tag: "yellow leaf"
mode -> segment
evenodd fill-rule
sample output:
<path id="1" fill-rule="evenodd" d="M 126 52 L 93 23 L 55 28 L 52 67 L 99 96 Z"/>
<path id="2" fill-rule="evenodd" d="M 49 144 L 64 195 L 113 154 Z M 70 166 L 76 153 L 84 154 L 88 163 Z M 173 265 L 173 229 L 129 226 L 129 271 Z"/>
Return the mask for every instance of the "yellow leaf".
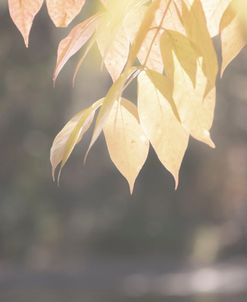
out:
<path id="1" fill-rule="evenodd" d="M 135 181 L 147 157 L 149 148 L 149 142 L 144 133 L 139 123 L 136 107 L 128 100 L 122 99 L 121 102 L 115 102 L 111 112 L 104 126 L 104 133 L 109 153 L 112 160 L 116 167 L 127 180 L 128 181 L 131 193 L 132 193 Z"/>
<path id="2" fill-rule="evenodd" d="M 200 0 L 195 0 L 191 6 L 189 10 L 185 4 L 183 6 L 182 18 L 185 29 L 189 39 L 190 39 L 198 53 L 198 56 L 202 56 L 203 60 L 202 62 L 203 70 L 206 76 L 208 82 L 205 91 L 205 96 L 215 85 L 216 78 L 218 71 L 218 64 L 216 52 L 213 44 L 212 40 L 208 31 L 206 19 Z"/>
<path id="3" fill-rule="evenodd" d="M 238 55 L 241 50 L 246 44 L 247 40 L 246 35 L 243 29 L 243 27 L 238 17 L 231 7 L 229 7 L 226 11 L 222 19 L 221 24 L 221 39 L 222 57 L 221 76 L 226 68 L 234 58 Z"/>
<path id="4" fill-rule="evenodd" d="M 183 25 L 181 21 L 180 15 L 182 11 L 182 4 L 181 0 L 174 0 L 169 4 L 169 8 L 164 19 L 163 20 L 162 25 L 161 23 L 163 29 L 168 30 L 173 30 L 183 34 L 185 34 L 185 30 Z M 155 21 L 156 25 L 160 24 L 161 21 L 163 17 L 164 11 L 166 10 L 167 6 L 170 1 L 168 0 L 161 0 L 160 5 L 156 12 Z"/>
<path id="5" fill-rule="evenodd" d="M 126 63 L 128 57 L 129 49 L 129 40 L 127 35 L 123 28 L 121 27 L 116 34 L 115 38 L 110 46 L 108 45 L 109 41 L 105 40 L 105 36 L 103 35 L 96 37 L 97 44 L 99 49 L 105 65 L 112 78 L 113 82 L 114 81 L 118 78 L 122 71 Z"/>
<path id="6" fill-rule="evenodd" d="M 175 53 L 180 63 L 181 64 L 195 86 L 196 66 L 196 62 L 198 55 L 195 49 L 188 38 L 182 34 L 178 32 L 170 30 L 166 30 L 162 35 L 160 40 L 160 44 L 162 55 L 165 71 L 168 77 L 173 78 L 174 70 L 173 60 L 172 55 L 173 51 Z"/>
<path id="7" fill-rule="evenodd" d="M 214 148 L 214 144 L 210 137 L 209 131 L 212 125 L 214 115 L 215 101 L 215 87 L 208 93 L 206 97 L 204 96 L 205 88 L 207 84 L 207 80 L 201 66 L 201 60 L 198 60 L 197 67 L 196 82 L 196 86 L 194 87 L 189 77 L 183 68 L 175 55 L 173 55 L 174 61 L 174 82 L 173 97 L 176 104 L 183 127 L 196 139 L 205 143 Z"/>
<path id="8" fill-rule="evenodd" d="M 143 44 L 147 36 L 147 34 L 153 23 L 155 18 L 155 14 L 158 8 L 159 8 L 160 2 L 162 0 L 154 0 L 148 7 L 146 10 L 143 18 L 139 28 L 137 32 L 129 53 L 129 55 L 126 66 L 126 70 L 128 70 L 133 64 L 136 59 Z M 146 58 L 144 58 L 144 60 L 143 64 L 145 64 L 146 59 L 148 59 L 148 55 L 151 49 L 150 48 L 151 45 L 149 45 L 149 49 L 147 51 Z"/>
<path id="9" fill-rule="evenodd" d="M 147 0 L 110 0 L 106 1 L 105 0 L 106 10 L 101 17 L 97 28 L 96 35 L 96 40 L 104 63 L 114 82 L 118 78 L 124 67 L 126 63 L 128 57 L 129 51 L 130 41 L 128 33 L 128 29 L 130 29 L 128 22 L 133 20 L 133 14 L 139 11 Z M 134 14 L 137 21 L 140 17 L 140 12 L 139 15 Z"/>
<path id="10" fill-rule="evenodd" d="M 213 37 L 219 34 L 220 29 L 220 25 L 221 19 L 225 11 L 231 2 L 233 0 L 201 0 L 202 6 L 206 17 L 208 29 L 211 37 Z"/>
<path id="11" fill-rule="evenodd" d="M 52 20 L 57 27 L 67 27 L 69 24 L 80 12 L 85 3 L 85 0 L 46 0 L 48 11 L 49 14 Z"/>
<path id="12" fill-rule="evenodd" d="M 93 133 L 88 149 L 86 153 L 85 160 L 86 160 L 88 154 L 91 148 L 98 138 L 107 120 L 112 109 L 112 107 L 115 101 L 119 100 L 121 96 L 126 80 L 137 70 L 134 67 L 129 70 L 125 72 L 123 72 L 119 78 L 114 82 L 108 92 L 98 113 Z"/>
<path id="13" fill-rule="evenodd" d="M 166 77 L 159 73 L 153 70 L 146 70 L 146 73 L 151 80 L 153 84 L 157 89 L 170 104 L 172 110 L 179 122 L 180 120 L 179 113 L 178 113 L 176 105 L 173 99 L 172 92 L 173 83 L 172 82 L 168 77 Z"/>
<path id="14" fill-rule="evenodd" d="M 13 21 L 23 36 L 26 47 L 28 47 L 29 40 L 29 36 L 32 25 L 34 18 L 42 6 L 43 0 L 8 0 L 9 10 L 10 15 Z"/>
<path id="15" fill-rule="evenodd" d="M 52 145 L 50 153 L 50 159 L 52 167 L 52 175 L 55 180 L 55 171 L 57 166 L 61 163 L 58 179 L 59 180 L 61 170 L 67 161 L 75 146 L 82 138 L 84 134 L 90 126 L 93 120 L 95 112 L 102 103 L 102 100 L 99 100 L 92 105 L 88 108 L 83 110 L 74 116 L 63 128 L 58 134 L 55 138 Z"/>
<path id="16" fill-rule="evenodd" d="M 66 38 L 63 39 L 59 44 L 58 50 L 57 53 L 57 61 L 53 76 L 54 83 L 56 79 L 61 70 L 66 63 L 76 52 L 80 50 L 81 47 L 88 41 L 95 31 L 98 18 L 98 15 L 94 15 L 84 21 L 73 28 Z"/>
<path id="17" fill-rule="evenodd" d="M 161 162 L 174 177 L 176 188 L 178 184 L 179 171 L 183 157 L 188 145 L 189 135 L 178 121 L 174 114 L 168 101 L 155 87 L 147 75 L 143 71 L 138 78 L 138 110 L 141 124 L 155 151 Z"/>

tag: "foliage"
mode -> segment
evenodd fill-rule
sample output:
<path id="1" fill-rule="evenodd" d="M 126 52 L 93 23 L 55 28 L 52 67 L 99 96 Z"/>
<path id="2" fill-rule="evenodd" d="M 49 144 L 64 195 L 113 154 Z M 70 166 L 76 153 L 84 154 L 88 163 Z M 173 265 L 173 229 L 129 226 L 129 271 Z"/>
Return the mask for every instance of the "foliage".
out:
<path id="1" fill-rule="evenodd" d="M 60 166 L 58 177 L 74 148 L 81 140 L 93 122 L 96 111 L 98 111 L 91 141 L 86 155 L 103 130 L 111 159 L 128 182 L 132 193 L 135 180 L 147 158 L 150 142 L 161 162 L 174 177 L 177 187 L 180 167 L 186 150 L 190 136 L 214 148 L 214 144 L 209 133 L 213 121 L 215 104 L 215 84 L 219 69 L 217 55 L 212 38 L 220 35 L 222 59 L 220 70 L 220 76 L 229 64 L 246 44 L 246 38 L 242 16 L 237 8 L 241 7 L 241 1 L 221 0 L 101 0 L 101 9 L 74 27 L 67 36 L 58 44 L 57 61 L 53 78 L 55 82 L 65 63 L 87 43 L 88 45 L 76 68 L 75 75 L 93 44 L 96 43 L 105 66 L 111 76 L 113 83 L 105 97 L 80 112 L 67 123 L 54 140 L 51 150 L 51 161 L 54 180 L 56 167 Z M 30 30 L 35 16 L 43 5 L 43 0 L 8 0 L 10 15 L 21 33 L 27 47 Z M 56 26 L 66 27 L 83 8 L 86 0 L 46 0 L 49 15 Z M 134 79 L 138 84 L 137 105 L 122 97 L 123 92 Z"/>

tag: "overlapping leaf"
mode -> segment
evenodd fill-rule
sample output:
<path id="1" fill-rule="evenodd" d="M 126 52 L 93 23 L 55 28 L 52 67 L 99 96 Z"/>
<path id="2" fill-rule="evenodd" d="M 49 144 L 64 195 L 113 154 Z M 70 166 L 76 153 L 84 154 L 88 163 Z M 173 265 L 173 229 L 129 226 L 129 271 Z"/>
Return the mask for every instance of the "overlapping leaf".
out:
<path id="1" fill-rule="evenodd" d="M 29 35 L 33 22 L 34 18 L 39 11 L 42 5 L 43 1 L 44 0 L 8 0 L 9 9 L 10 15 L 13 21 L 21 33 L 23 37 L 26 47 L 28 47 L 29 39 Z"/>
<path id="2" fill-rule="evenodd" d="M 141 124 L 155 151 L 161 162 L 174 177 L 176 186 L 177 188 L 179 171 L 188 143 L 189 135 L 176 118 L 172 110 L 169 102 L 158 90 L 153 84 L 147 75 L 143 71 L 138 78 L 138 110 Z"/>
<path id="3" fill-rule="evenodd" d="M 194 86 L 189 77 L 183 68 L 179 61 L 175 55 L 173 55 L 174 65 L 174 78 L 173 97 L 176 104 L 183 127 L 196 139 L 205 143 L 214 148 L 214 144 L 211 139 L 209 131 L 212 125 L 214 115 L 215 101 L 215 88 L 212 89 L 205 98 L 204 92 L 207 85 L 207 79 L 202 69 L 200 59 L 197 64 L 196 82 L 196 86 Z"/>
<path id="4" fill-rule="evenodd" d="M 60 170 L 59 174 L 60 175 L 61 170 L 67 161 L 75 146 L 82 138 L 84 134 L 90 126 L 93 120 L 95 112 L 102 103 L 103 100 L 99 100 L 92 105 L 88 108 L 83 110 L 74 116 L 63 128 L 58 134 L 55 138 L 52 145 L 50 153 L 50 159 L 52 167 L 52 171 L 53 179 L 55 179 L 55 170 L 60 163 Z M 58 179 L 59 180 L 59 175 Z"/>
<path id="5" fill-rule="evenodd" d="M 55 81 L 59 73 L 68 60 L 78 51 L 82 48 L 84 44 L 88 41 L 95 31 L 98 18 L 98 15 L 94 15 L 84 21 L 73 28 L 67 37 L 62 40 L 59 45 L 57 53 L 57 61 L 53 77 L 53 81 Z"/>
<path id="6" fill-rule="evenodd" d="M 85 3 L 85 0 L 46 0 L 48 11 L 49 14 L 52 20 L 57 27 L 65 27 L 69 25 L 69 24 L 80 12 Z"/>
<path id="7" fill-rule="evenodd" d="M 218 71 L 218 64 L 216 52 L 211 38 L 207 27 L 207 23 L 204 11 L 200 0 L 194 0 L 190 8 L 188 8 L 184 3 L 182 9 L 182 21 L 189 39 L 190 39 L 199 55 L 197 56 L 202 56 L 203 60 L 202 62 L 203 70 L 207 78 L 208 83 L 205 90 L 205 94 L 209 92 L 215 85 L 216 78 Z"/>
<path id="8" fill-rule="evenodd" d="M 221 74 L 222 74 L 231 61 L 235 58 L 244 46 L 246 45 L 247 41 L 246 33 L 244 31 L 241 23 L 239 18 L 236 14 L 232 7 L 228 7 L 221 21 L 220 27 L 221 31 L 221 39 L 222 57 L 222 61 Z"/>
<path id="9" fill-rule="evenodd" d="M 129 184 L 130 190 L 132 193 L 135 181 L 135 180 L 147 158 L 149 147 L 149 142 L 144 133 L 139 123 L 136 107 L 129 101 L 123 98 L 120 102 L 115 102 L 111 112 L 104 126 L 104 133 L 109 153 L 112 160 L 118 169 L 127 180 Z"/>

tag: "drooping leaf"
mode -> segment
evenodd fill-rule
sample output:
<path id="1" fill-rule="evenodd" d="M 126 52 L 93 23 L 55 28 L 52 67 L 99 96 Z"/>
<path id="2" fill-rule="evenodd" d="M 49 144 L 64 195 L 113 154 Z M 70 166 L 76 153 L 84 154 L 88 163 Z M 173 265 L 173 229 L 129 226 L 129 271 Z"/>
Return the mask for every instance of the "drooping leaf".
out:
<path id="1" fill-rule="evenodd" d="M 179 172 L 182 160 L 188 144 L 189 135 L 181 125 L 175 116 L 172 110 L 169 102 L 157 89 L 147 75 L 143 72 L 138 77 L 138 110 L 141 124 L 155 151 L 161 162 L 173 176 L 175 180 L 176 188 L 178 184 Z"/>
<path id="2" fill-rule="evenodd" d="M 246 45 L 247 41 L 247 37 L 245 31 L 244 33 L 243 27 L 235 11 L 230 6 L 226 11 L 221 21 L 220 27 L 221 31 L 221 39 L 222 57 L 221 76 L 226 68 L 234 58 L 238 55 L 242 48 Z"/>
<path id="3" fill-rule="evenodd" d="M 128 100 L 122 99 L 121 102 L 115 102 L 107 120 L 104 126 L 104 133 L 109 153 L 112 160 L 116 167 L 127 180 L 128 181 L 131 193 L 132 193 L 135 181 L 147 157 L 149 148 L 149 142 L 144 133 L 139 123 L 136 107 Z"/>
<path id="4" fill-rule="evenodd" d="M 85 3 L 85 0 L 46 0 L 48 12 L 52 20 L 57 27 L 67 27 L 69 24 L 80 12 Z"/>
<path id="5" fill-rule="evenodd" d="M 196 61 L 198 57 L 198 54 L 193 46 L 191 42 L 187 37 L 180 33 L 175 31 L 170 30 L 166 30 L 162 35 L 160 40 L 160 44 L 163 61 L 166 75 L 172 79 L 174 74 L 174 70 L 173 59 L 172 54 L 175 53 L 180 63 L 181 64 L 195 86 L 196 69 L 197 65 L 196 66 Z"/>
<path id="6" fill-rule="evenodd" d="M 212 89 L 205 98 L 204 92 L 207 85 L 207 80 L 201 66 L 201 60 L 198 60 L 197 67 L 196 82 L 196 86 L 194 87 L 189 77 L 183 68 L 179 61 L 175 55 L 173 55 L 174 63 L 174 79 L 173 98 L 177 106 L 182 125 L 192 137 L 207 144 L 212 147 L 214 147 L 214 144 L 210 137 L 209 131 L 212 125 L 214 115 L 215 101 L 215 88 Z"/>
<path id="7" fill-rule="evenodd" d="M 29 35 L 33 22 L 34 18 L 39 11 L 42 5 L 43 1 L 44 0 L 8 0 L 9 12 L 12 19 L 15 24 L 21 33 L 23 37 L 26 47 L 28 47 L 29 41 Z"/>
<path id="8" fill-rule="evenodd" d="M 159 8 L 160 2 L 162 0 L 154 0 L 148 7 L 146 10 L 139 28 L 135 36 L 135 38 L 132 45 L 130 49 L 129 56 L 126 65 L 126 70 L 127 70 L 132 67 L 132 66 L 136 59 L 143 44 L 143 43 L 147 36 L 147 34 L 153 23 L 155 18 L 155 14 L 158 8 Z M 142 61 L 143 65 L 146 65 L 146 62 L 149 56 L 149 50 L 147 51 L 146 58 Z M 152 49 L 152 45 L 151 44 L 150 46 L 150 50 Z M 152 40 L 151 43 L 152 44 Z"/>
<path id="9" fill-rule="evenodd" d="M 106 37 L 103 35 L 99 36 L 96 38 L 98 47 L 103 58 L 106 68 L 110 74 L 113 81 L 114 81 L 118 78 L 122 71 L 126 63 L 128 57 L 129 49 L 129 41 L 127 36 L 126 33 L 123 28 L 120 28 L 116 35 L 116 37 L 110 46 L 110 48 L 108 44 L 107 45 L 108 41 L 103 39 Z M 107 49 L 108 46 L 108 51 Z"/>
<path id="10" fill-rule="evenodd" d="M 177 109 L 176 104 L 173 99 L 172 92 L 173 84 L 170 78 L 166 77 L 159 73 L 153 70 L 146 70 L 146 73 L 151 80 L 156 89 L 158 90 L 169 103 L 174 114 L 178 120 L 179 122 L 180 120 L 179 114 Z"/>
<path id="11" fill-rule="evenodd" d="M 200 0 L 194 0 L 190 8 L 183 4 L 182 15 L 182 21 L 189 39 L 190 39 L 198 53 L 198 56 L 202 56 L 203 60 L 202 62 L 203 70 L 206 76 L 208 82 L 205 91 L 205 96 L 215 85 L 216 78 L 218 71 L 218 64 L 216 52 L 211 38 L 207 27 L 207 23 L 204 11 Z"/>
<path id="12" fill-rule="evenodd" d="M 66 38 L 65 38 L 60 42 L 57 53 L 57 61 L 53 76 L 53 81 L 56 81 L 56 79 L 61 70 L 66 63 L 75 53 L 79 51 L 84 44 L 88 41 L 95 31 L 98 17 L 97 15 L 94 15 L 84 21 L 73 28 Z"/>
<path id="13" fill-rule="evenodd" d="M 231 2 L 233 0 L 201 0 L 202 5 L 206 18 L 207 22 L 207 26 L 211 37 L 213 37 L 219 34 L 220 28 L 220 23 L 223 15 L 225 11 Z"/>
<path id="14" fill-rule="evenodd" d="M 124 67 L 128 58 L 130 42 L 128 29 L 131 29 L 129 23 L 132 19 L 133 14 L 142 10 L 142 7 L 147 0 L 109 0 L 105 1 L 106 9 L 105 13 L 101 17 L 97 28 L 96 35 L 96 40 L 104 63 L 114 82 L 118 78 Z M 140 14 L 138 16 L 136 15 L 138 21 Z"/>
<path id="15" fill-rule="evenodd" d="M 55 138 L 52 145 L 50 153 L 50 159 L 52 167 L 52 174 L 54 180 L 55 178 L 55 170 L 60 163 L 60 172 L 63 167 L 67 161 L 75 146 L 82 138 L 84 134 L 90 126 L 93 120 L 95 112 L 102 103 L 102 100 L 99 100 L 92 105 L 88 108 L 83 110 L 74 116 L 63 128 L 58 134 Z"/>
<path id="16" fill-rule="evenodd" d="M 86 159 L 89 152 L 91 148 L 98 138 L 107 120 L 112 109 L 112 107 L 115 101 L 118 101 L 121 96 L 125 83 L 129 77 L 130 76 L 137 70 L 134 67 L 129 70 L 122 73 L 120 77 L 114 82 L 108 92 L 98 113 L 93 133 L 87 152 L 85 158 Z"/>

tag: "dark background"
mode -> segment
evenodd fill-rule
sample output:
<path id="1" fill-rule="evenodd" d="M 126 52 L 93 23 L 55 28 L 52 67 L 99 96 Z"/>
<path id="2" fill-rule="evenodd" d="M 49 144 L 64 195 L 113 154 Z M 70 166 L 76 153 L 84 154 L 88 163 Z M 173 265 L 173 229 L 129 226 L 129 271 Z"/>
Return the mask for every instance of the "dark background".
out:
<path id="1" fill-rule="evenodd" d="M 48 18 L 45 6 L 35 20 L 30 39 L 30 48 L 26 49 L 19 33 L 10 19 L 5 2 L 0 2 L 0 212 L 0 302 L 54 301 L 125 302 L 139 301 L 200 302 L 242 302 L 247 301 L 247 124 L 247 53 L 245 48 L 227 70 L 217 86 L 217 104 L 212 136 L 218 148 L 214 150 L 199 142 L 191 140 L 181 169 L 179 189 L 175 192 L 171 175 L 163 168 L 152 150 L 146 163 L 137 180 L 134 192 L 130 197 L 127 183 L 110 161 L 103 137 L 96 143 L 88 158 L 87 164 L 83 167 L 83 157 L 91 136 L 86 136 L 83 144 L 78 146 L 63 171 L 60 188 L 52 182 L 49 152 L 54 137 L 72 115 L 105 94 L 110 84 L 110 79 L 100 68 L 101 61 L 95 49 L 87 59 L 78 76 L 76 88 L 71 85 L 76 59 L 71 60 L 63 70 L 54 89 L 51 80 L 58 43 L 70 29 L 56 29 Z M 132 89 L 128 93 L 134 100 Z M 83 13 L 74 23 L 82 19 Z M 88 4 L 87 11 L 93 8 Z"/>

